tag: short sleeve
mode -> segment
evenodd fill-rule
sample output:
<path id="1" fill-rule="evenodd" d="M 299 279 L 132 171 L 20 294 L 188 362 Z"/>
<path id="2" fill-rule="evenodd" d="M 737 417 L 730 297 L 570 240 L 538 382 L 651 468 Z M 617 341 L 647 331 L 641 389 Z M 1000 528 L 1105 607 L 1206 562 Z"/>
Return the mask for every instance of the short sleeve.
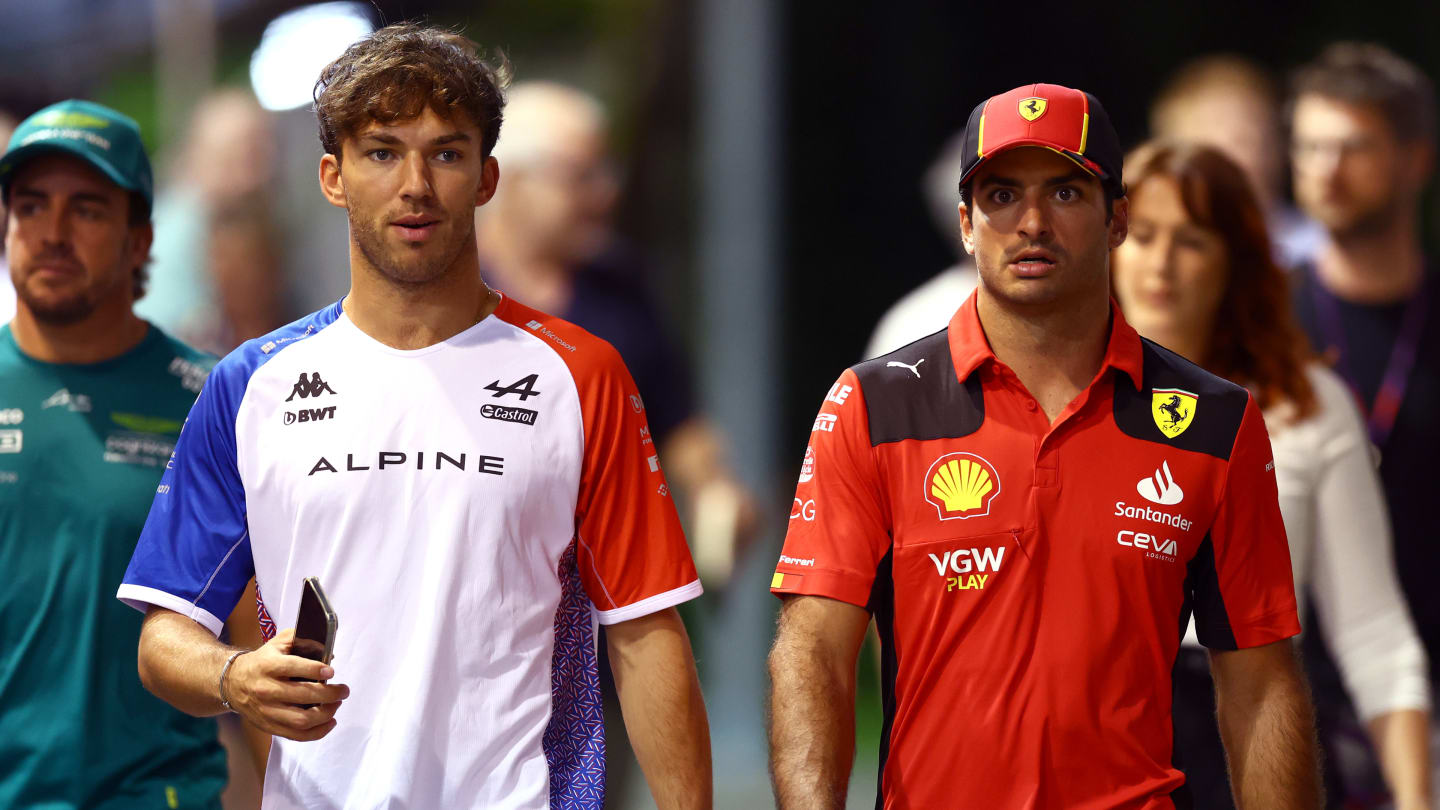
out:
<path id="1" fill-rule="evenodd" d="M 1279 506 L 1272 450 L 1259 408 L 1250 397 L 1230 456 L 1225 487 L 1210 531 L 1190 565 L 1187 585 L 1191 590 L 1199 641 L 1212 649 L 1232 650 L 1260 646 L 1297 635 L 1300 631 L 1288 544 Z"/>
<path id="2" fill-rule="evenodd" d="M 215 367 L 193 406 L 154 497 L 151 509 L 117 595 L 118 599 L 143 612 L 152 604 L 192 618 L 218 636 L 254 571 L 247 528 L 244 492 L 237 466 L 234 417 L 249 374 L 231 358 Z"/>
<path id="3" fill-rule="evenodd" d="M 847 370 L 830 390 L 813 425 L 791 509 L 787 534 L 770 589 L 777 595 L 821 595 L 863 607 L 867 606 L 877 567 L 890 546 L 890 535 L 884 509 L 880 478 L 869 439 L 867 410 L 860 384 L 853 370 Z"/>
<path id="4" fill-rule="evenodd" d="M 604 345 L 600 362 L 582 379 L 577 380 L 584 426 L 584 450 L 577 506 L 577 560 L 583 585 L 596 607 L 601 624 L 613 624 L 647 615 L 701 595 L 701 586 L 660 463 L 655 441 L 647 423 L 643 399 L 615 349 Z"/>

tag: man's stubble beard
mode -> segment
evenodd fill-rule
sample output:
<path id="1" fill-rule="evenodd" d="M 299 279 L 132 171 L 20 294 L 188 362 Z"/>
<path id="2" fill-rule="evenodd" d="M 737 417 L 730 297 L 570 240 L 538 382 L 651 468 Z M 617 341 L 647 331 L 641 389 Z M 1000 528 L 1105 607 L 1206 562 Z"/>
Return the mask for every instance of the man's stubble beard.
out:
<path id="1" fill-rule="evenodd" d="M 1335 241 L 1342 244 L 1347 242 L 1366 241 L 1385 236 L 1392 232 L 1403 219 L 1402 215 L 1408 203 L 1403 199 L 1403 195 L 1396 194 L 1367 209 L 1362 210 L 1343 221 L 1327 227 Z"/>
<path id="2" fill-rule="evenodd" d="M 350 226 L 357 246 L 370 265 L 387 280 L 401 287 L 419 287 L 443 277 L 454 264 L 467 245 L 476 245 L 473 220 L 467 234 L 460 234 L 451 245 L 441 246 L 439 258 L 435 261 L 425 261 L 418 256 L 398 257 L 387 250 L 383 236 L 367 222 L 351 215 Z M 405 262 L 405 258 L 416 259 L 420 261 Z M 424 251 L 423 247 L 413 251 L 417 253 Z"/>
<path id="3" fill-rule="evenodd" d="M 87 320 L 99 307 L 100 303 L 110 295 L 121 294 L 112 288 L 117 285 L 124 285 L 127 291 L 132 283 L 136 270 L 118 276 L 112 284 L 103 286 L 92 283 L 74 292 L 58 298 L 49 298 L 32 293 L 28 285 L 30 278 L 28 274 L 21 280 L 16 279 L 11 271 L 17 298 L 37 322 L 52 326 L 68 326 Z M 129 244 L 127 240 L 126 247 L 127 253 Z"/>

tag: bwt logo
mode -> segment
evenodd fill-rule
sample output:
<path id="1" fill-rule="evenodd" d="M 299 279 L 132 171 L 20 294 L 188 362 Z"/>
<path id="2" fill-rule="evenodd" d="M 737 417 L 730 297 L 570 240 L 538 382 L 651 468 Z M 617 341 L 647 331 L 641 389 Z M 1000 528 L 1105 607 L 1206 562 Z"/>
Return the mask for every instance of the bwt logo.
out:
<path id="1" fill-rule="evenodd" d="M 288 425 L 297 423 L 314 422 L 329 418 L 334 418 L 337 405 L 321 408 L 302 409 L 298 412 L 286 411 L 284 415 L 284 424 Z"/>
<path id="2" fill-rule="evenodd" d="M 953 550 L 944 552 L 943 556 L 932 553 L 927 555 L 935 565 L 939 575 L 945 578 L 947 592 L 957 590 L 983 589 L 986 585 L 990 573 L 998 572 L 1003 562 L 1005 547 L 978 549 L 974 548 Z"/>

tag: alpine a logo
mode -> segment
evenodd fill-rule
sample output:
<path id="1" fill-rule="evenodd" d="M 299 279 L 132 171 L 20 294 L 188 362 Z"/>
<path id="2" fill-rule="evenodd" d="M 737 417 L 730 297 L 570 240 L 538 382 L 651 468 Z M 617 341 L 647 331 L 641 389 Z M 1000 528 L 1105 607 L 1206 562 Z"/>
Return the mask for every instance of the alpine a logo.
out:
<path id="1" fill-rule="evenodd" d="M 292 401 L 297 395 L 303 399 L 320 396 L 327 393 L 332 395 L 337 393 L 320 377 L 319 372 L 312 372 L 307 380 L 305 373 L 301 372 L 297 381 L 294 385 L 290 396 L 286 398 L 286 402 Z"/>
<path id="2" fill-rule="evenodd" d="M 510 422 L 533 426 L 538 418 L 538 411 L 520 407 L 512 407 L 490 404 L 486 404 L 481 407 L 480 413 L 483 417 L 494 420 Z"/>
<path id="3" fill-rule="evenodd" d="M 925 476 L 925 499 L 936 508 L 940 520 L 960 519 L 988 515 L 992 501 L 1000 491 L 1000 479 L 992 464 L 980 456 L 963 452 L 945 454 L 934 461 Z"/>
<path id="4" fill-rule="evenodd" d="M 1162 461 L 1162 467 L 1154 473 L 1153 477 L 1143 479 L 1137 483 L 1137 490 L 1140 495 L 1153 503 L 1164 505 L 1172 505 L 1179 504 L 1183 499 L 1183 491 L 1175 481 L 1168 466 L 1168 461 Z"/>

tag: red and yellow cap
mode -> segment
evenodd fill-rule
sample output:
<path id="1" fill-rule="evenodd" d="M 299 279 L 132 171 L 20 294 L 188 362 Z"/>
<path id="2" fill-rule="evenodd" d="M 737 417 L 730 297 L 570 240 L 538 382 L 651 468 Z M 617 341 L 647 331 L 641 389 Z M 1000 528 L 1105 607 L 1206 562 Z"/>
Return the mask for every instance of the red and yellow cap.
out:
<path id="1" fill-rule="evenodd" d="M 966 149 L 962 163 L 961 188 L 985 160 L 1010 149 L 1022 146 L 1044 147 L 1063 155 L 1116 191 L 1124 190 L 1121 172 L 1123 156 L 1118 137 L 1103 107 L 1093 95 L 1079 90 L 1051 84 L 1029 84 L 993 97 L 976 106 L 970 116 L 966 130 Z"/>

